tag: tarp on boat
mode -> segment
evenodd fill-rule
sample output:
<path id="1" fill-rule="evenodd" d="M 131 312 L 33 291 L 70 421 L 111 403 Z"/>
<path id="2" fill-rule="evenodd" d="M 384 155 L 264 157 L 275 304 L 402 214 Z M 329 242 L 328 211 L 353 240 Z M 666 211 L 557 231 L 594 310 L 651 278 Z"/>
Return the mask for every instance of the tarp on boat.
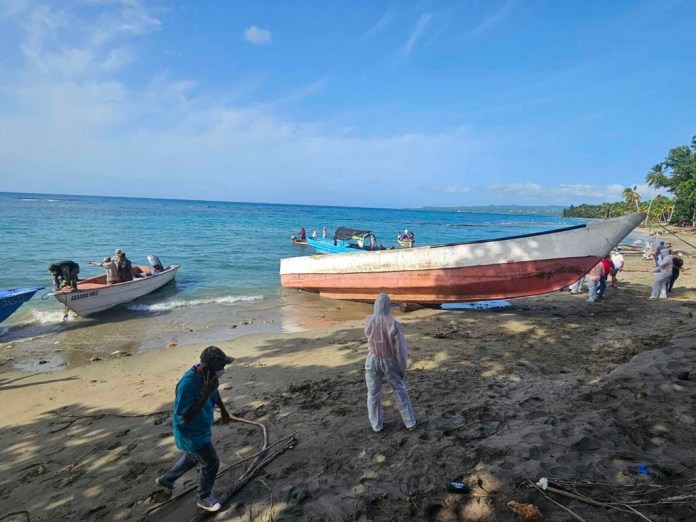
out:
<path id="1" fill-rule="evenodd" d="M 335 232 L 334 240 L 339 240 L 348 241 L 353 240 L 362 239 L 371 235 L 372 233 L 369 231 L 355 229 L 348 227 L 338 227 Z"/>

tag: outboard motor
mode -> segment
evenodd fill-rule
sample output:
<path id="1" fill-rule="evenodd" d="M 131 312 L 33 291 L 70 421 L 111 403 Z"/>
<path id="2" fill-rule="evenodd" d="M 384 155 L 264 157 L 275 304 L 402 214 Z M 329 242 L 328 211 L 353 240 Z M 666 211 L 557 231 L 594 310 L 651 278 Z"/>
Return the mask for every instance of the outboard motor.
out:
<path id="1" fill-rule="evenodd" d="M 164 268 L 159 259 L 156 255 L 150 253 L 147 257 L 148 261 L 157 273 L 158 272 L 164 271 Z"/>

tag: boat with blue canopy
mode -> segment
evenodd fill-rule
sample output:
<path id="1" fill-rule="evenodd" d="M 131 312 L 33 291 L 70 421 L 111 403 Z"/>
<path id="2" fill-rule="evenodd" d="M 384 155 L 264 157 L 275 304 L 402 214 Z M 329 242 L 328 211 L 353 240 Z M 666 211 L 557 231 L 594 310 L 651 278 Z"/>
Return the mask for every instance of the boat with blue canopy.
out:
<path id="1" fill-rule="evenodd" d="M 0 290 L 0 322 L 4 321 L 24 303 L 30 300 L 36 292 L 45 288 L 42 286 L 34 286 L 32 287 L 28 287 L 5 290 Z"/>
<path id="2" fill-rule="evenodd" d="M 370 231 L 354 229 L 349 227 L 338 227 L 332 238 L 307 237 L 306 239 L 308 244 L 320 253 L 344 253 L 366 251 L 380 250 L 380 246 L 377 243 L 375 235 Z"/>

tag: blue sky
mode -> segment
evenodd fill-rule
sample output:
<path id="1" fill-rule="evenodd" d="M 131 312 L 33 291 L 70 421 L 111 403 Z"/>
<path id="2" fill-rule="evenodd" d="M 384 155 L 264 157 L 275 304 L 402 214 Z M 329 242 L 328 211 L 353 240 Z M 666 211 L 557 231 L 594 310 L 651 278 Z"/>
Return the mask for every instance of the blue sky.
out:
<path id="1" fill-rule="evenodd" d="M 563 1 L 513 0 L 381 2 L 377 1 L 173 2 L 98 0 L 48 2 L 0 0 L 0 191 L 12 191 L 386 207 L 444 206 L 493 204 L 562 205 L 619 200 L 623 187 L 636 185 L 646 199 L 652 194 L 644 185 L 645 174 L 674 146 L 689 143 L 696 130 L 696 59 L 693 42 L 696 1 Z"/>

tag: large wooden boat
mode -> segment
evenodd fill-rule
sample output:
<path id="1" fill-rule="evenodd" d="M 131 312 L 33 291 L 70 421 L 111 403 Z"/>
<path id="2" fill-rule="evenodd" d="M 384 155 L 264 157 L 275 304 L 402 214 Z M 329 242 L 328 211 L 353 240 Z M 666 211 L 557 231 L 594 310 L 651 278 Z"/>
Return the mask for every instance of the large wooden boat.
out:
<path id="1" fill-rule="evenodd" d="M 180 266 L 172 265 L 159 272 L 147 266 L 133 266 L 133 272 L 136 277 L 131 281 L 107 285 L 105 274 L 79 281 L 76 290 L 66 287 L 51 294 L 61 303 L 82 317 L 106 310 L 120 304 L 126 303 L 153 292 L 173 280 Z"/>
<path id="2" fill-rule="evenodd" d="M 570 285 L 586 273 L 603 257 L 633 230 L 644 218 L 644 214 L 634 213 L 627 216 L 538 233 L 491 240 L 403 249 L 350 253 L 332 256 L 317 255 L 282 259 L 280 265 L 281 284 L 285 287 L 302 289 L 330 298 L 372 302 L 379 292 L 388 292 L 394 302 L 431 304 L 513 298 L 554 292 Z"/>
<path id="3" fill-rule="evenodd" d="M 30 300 L 36 292 L 44 288 L 43 286 L 35 286 L 33 287 L 29 287 L 5 290 L 0 291 L 0 322 L 4 321 L 24 303 Z"/>

